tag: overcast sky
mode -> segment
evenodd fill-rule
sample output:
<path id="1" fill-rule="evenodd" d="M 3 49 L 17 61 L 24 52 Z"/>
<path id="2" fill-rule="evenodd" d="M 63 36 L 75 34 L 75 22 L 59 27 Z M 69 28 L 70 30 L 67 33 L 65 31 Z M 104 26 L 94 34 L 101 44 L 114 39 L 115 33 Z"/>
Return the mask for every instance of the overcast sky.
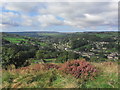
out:
<path id="1" fill-rule="evenodd" d="M 12 3 L 11 2 L 7 3 L 3 3 L 1 7 L 0 5 L 0 20 L 2 17 L 2 22 L 0 23 L 0 27 L 2 27 L 2 31 L 45 31 L 51 31 L 70 32 L 74 32 L 93 31 L 113 31 L 118 30 L 118 3 L 116 2 L 73 2 L 43 2 L 16 2 Z"/>

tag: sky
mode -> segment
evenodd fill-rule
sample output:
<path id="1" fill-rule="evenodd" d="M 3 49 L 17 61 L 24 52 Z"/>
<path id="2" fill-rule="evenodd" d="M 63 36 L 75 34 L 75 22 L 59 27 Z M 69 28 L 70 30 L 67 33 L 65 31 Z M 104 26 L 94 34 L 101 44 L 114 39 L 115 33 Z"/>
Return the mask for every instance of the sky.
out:
<path id="1" fill-rule="evenodd" d="M 5 32 L 13 32 L 32 31 L 47 31 L 66 32 L 77 32 L 96 31 L 117 31 L 118 29 L 118 3 L 116 2 L 5 2 L 0 5 L 0 18 L 1 22 L 0 23 L 0 28 L 2 28 L 2 31 Z"/>

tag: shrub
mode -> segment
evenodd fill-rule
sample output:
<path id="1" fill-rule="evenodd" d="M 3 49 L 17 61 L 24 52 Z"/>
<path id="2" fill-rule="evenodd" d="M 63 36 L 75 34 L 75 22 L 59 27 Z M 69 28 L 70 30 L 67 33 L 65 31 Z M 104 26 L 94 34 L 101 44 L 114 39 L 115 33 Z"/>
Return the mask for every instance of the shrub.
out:
<path id="1" fill-rule="evenodd" d="M 61 70 L 66 73 L 68 74 L 72 74 L 75 78 L 81 78 L 86 79 L 87 78 L 91 78 L 91 79 L 96 76 L 97 72 L 97 69 L 92 65 L 88 62 L 87 62 L 84 60 L 76 60 L 72 61 L 69 61 L 65 63 L 61 66 L 62 67 L 58 69 Z"/>
<path id="2" fill-rule="evenodd" d="M 59 66 L 55 64 L 50 63 L 48 64 L 44 64 L 45 68 L 45 69 L 49 70 L 50 69 L 54 69 L 52 68 L 57 69 L 59 68 Z"/>
<path id="3" fill-rule="evenodd" d="M 21 73 L 21 72 L 23 73 L 34 72 L 32 71 L 36 72 L 42 70 L 44 70 L 44 66 L 41 64 L 34 64 L 34 65 L 23 67 L 16 69 L 15 68 L 15 72 Z"/>
<path id="4" fill-rule="evenodd" d="M 4 72 L 2 75 L 2 81 L 5 82 L 3 81 L 8 81 L 9 82 L 11 80 L 12 76 L 10 72 Z"/>
<path id="5" fill-rule="evenodd" d="M 60 67 L 57 65 L 53 64 L 49 63 L 51 64 L 35 64 L 30 66 L 22 67 L 18 69 L 15 69 L 15 71 L 19 73 L 20 72 L 26 72 L 26 73 L 34 71 L 35 72 L 42 70 L 45 70 L 54 69 L 52 68 L 57 69 Z"/>

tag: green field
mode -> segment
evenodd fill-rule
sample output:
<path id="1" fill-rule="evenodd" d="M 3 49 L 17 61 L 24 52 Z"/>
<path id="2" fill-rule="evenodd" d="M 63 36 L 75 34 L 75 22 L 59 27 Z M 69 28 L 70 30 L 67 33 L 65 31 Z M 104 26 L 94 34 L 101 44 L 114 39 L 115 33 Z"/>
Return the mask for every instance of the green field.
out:
<path id="1" fill-rule="evenodd" d="M 97 36 L 102 38 L 106 38 L 109 37 L 109 38 L 113 36 L 118 36 L 118 33 L 111 33 L 113 34 L 109 33 L 111 34 L 105 33 L 107 34 L 103 33 L 105 34 L 94 34 Z"/>
<path id="2" fill-rule="evenodd" d="M 29 41 L 28 39 L 25 39 L 21 37 L 8 37 L 7 35 L 6 37 L 3 37 L 3 39 L 7 40 L 7 41 L 10 41 L 11 43 L 14 43 L 14 44 L 20 43 L 21 41 L 24 41 L 25 42 L 24 44 L 26 45 L 30 44 L 30 43 L 42 45 L 41 46 L 47 46 L 47 44 L 43 42 Z M 28 42 L 25 42 L 25 41 L 28 41 Z M 29 43 L 28 43 L 29 42 Z"/>
<path id="3" fill-rule="evenodd" d="M 5 37 L 3 38 L 13 43 L 20 43 L 22 41 L 29 41 L 23 38 L 21 38 L 17 37 L 19 38 L 13 37 Z"/>
<path id="4" fill-rule="evenodd" d="M 38 35 L 47 36 L 57 36 L 61 34 L 57 33 L 38 33 Z"/>
<path id="5" fill-rule="evenodd" d="M 54 58 L 52 59 L 46 59 L 44 60 L 48 63 L 53 63 L 54 62 L 55 64 L 56 59 Z"/>
<path id="6" fill-rule="evenodd" d="M 47 44 L 43 42 L 37 42 L 42 46 L 47 46 Z"/>

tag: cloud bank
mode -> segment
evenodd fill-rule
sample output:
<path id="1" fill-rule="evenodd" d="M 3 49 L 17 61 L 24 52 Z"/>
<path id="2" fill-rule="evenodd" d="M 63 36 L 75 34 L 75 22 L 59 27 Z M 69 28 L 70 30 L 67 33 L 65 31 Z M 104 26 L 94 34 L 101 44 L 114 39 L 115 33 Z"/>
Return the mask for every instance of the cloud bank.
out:
<path id="1" fill-rule="evenodd" d="M 2 27 L 3 31 L 9 28 L 16 28 L 25 27 L 22 29 L 26 29 L 32 27 L 34 30 L 34 27 L 38 29 L 39 31 L 42 27 L 43 31 L 46 27 L 48 30 L 51 26 L 51 28 L 58 27 L 63 27 L 63 30 L 65 26 L 72 28 L 76 28 L 79 30 L 102 30 L 115 30 L 117 29 L 118 21 L 118 6 L 117 2 L 76 2 L 35 2 L 16 2 L 12 3 L 10 2 L 8 3 L 3 3 L 1 9 L 0 9 L 2 13 L 0 14 L 1 22 L 0 27 Z"/>

